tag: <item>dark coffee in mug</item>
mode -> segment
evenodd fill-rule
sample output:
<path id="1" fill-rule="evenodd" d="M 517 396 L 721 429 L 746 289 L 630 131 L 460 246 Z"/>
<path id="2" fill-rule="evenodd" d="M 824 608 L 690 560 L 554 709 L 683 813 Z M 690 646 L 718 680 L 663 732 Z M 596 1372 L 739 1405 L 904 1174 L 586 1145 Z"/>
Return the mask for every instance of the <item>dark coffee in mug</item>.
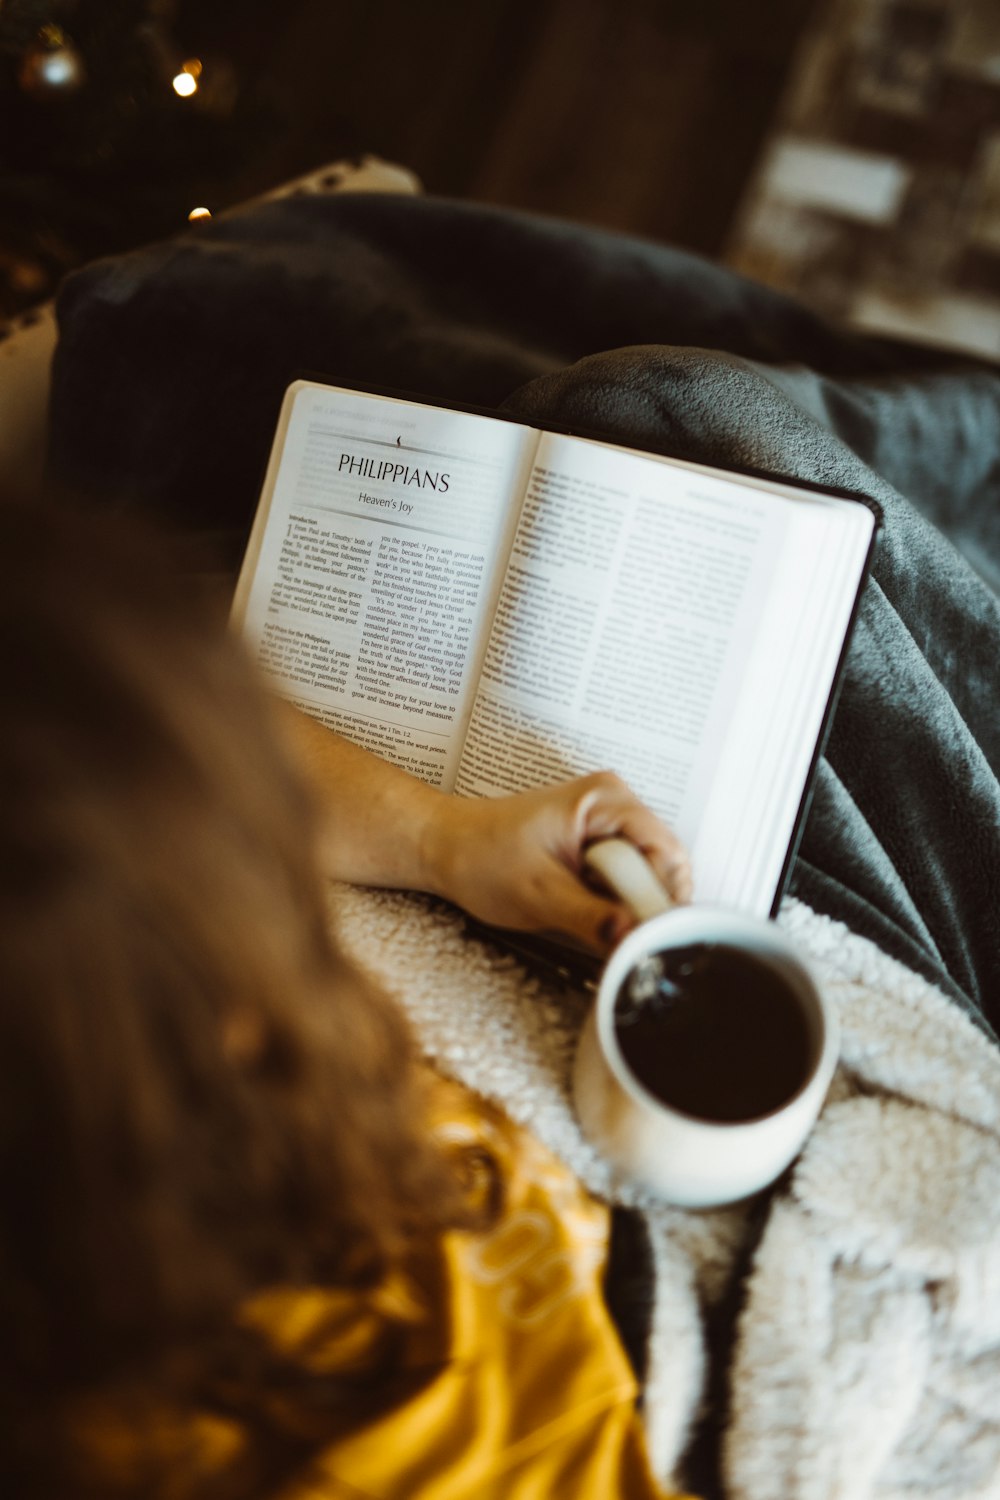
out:
<path id="1" fill-rule="evenodd" d="M 617 993 L 615 1005 L 615 1035 L 623 1060 L 636 1079 L 658 1100 L 695 1118 L 724 1122 L 747 1121 L 772 1112 L 787 1103 L 807 1080 L 815 1062 L 816 1044 L 806 1014 L 792 982 L 767 958 L 725 943 L 697 942 L 653 954 L 629 974 Z"/>

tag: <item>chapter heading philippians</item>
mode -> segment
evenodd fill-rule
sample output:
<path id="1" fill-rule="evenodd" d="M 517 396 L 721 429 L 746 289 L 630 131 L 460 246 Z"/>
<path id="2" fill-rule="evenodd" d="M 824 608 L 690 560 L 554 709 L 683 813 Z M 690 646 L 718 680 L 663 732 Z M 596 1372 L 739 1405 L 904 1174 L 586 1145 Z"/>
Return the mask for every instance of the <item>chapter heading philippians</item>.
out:
<path id="1" fill-rule="evenodd" d="M 443 493 L 449 490 L 450 473 L 435 472 L 410 466 L 404 463 L 365 457 L 356 457 L 347 453 L 341 453 L 338 471 L 349 476 L 357 476 L 372 480 L 433 490 Z"/>

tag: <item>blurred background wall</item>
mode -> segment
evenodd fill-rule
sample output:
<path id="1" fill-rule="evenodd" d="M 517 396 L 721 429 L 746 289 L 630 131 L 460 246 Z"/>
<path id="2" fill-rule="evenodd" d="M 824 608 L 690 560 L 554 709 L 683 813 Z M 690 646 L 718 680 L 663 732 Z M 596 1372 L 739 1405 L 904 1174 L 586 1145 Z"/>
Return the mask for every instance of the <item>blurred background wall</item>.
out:
<path id="1" fill-rule="evenodd" d="M 539 211 L 670 241 L 720 258 L 854 322 L 1000 354 L 1000 0 L 408 0 L 0 0 L 0 311 L 12 313 L 44 298 L 73 264 L 183 229 L 192 207 L 225 208 L 336 158 L 372 151 L 414 169 L 427 191 Z"/>

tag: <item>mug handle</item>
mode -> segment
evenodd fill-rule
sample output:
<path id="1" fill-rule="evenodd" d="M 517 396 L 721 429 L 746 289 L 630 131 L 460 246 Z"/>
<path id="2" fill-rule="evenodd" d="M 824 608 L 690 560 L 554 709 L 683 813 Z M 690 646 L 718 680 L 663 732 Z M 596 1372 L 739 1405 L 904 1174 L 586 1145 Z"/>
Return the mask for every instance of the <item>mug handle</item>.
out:
<path id="1" fill-rule="evenodd" d="M 585 848 L 583 855 L 584 862 L 597 873 L 606 885 L 625 903 L 640 922 L 672 910 L 675 904 L 667 894 L 647 859 L 635 845 L 622 838 L 609 838 L 596 841 Z"/>

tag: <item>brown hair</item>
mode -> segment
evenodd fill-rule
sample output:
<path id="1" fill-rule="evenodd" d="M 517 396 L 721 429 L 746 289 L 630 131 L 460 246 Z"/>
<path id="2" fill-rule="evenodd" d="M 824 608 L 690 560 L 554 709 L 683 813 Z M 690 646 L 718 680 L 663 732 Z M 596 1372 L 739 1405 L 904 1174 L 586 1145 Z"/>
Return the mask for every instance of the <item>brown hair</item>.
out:
<path id="1" fill-rule="evenodd" d="M 416 1245 L 465 1215 L 456 1177 L 422 1134 L 422 1087 L 408 1031 L 395 1008 L 346 969 L 328 937 L 309 792 L 286 761 L 266 698 L 235 645 L 162 565 L 162 543 L 129 537 L 105 519 L 19 502 L 0 505 L 0 648 L 3 937 L 0 952 L 0 1437 L 17 1494 L 72 1493 L 65 1455 L 53 1438 L 58 1414 L 76 1394 L 120 1381 L 132 1389 L 182 1367 L 184 1395 L 203 1397 L 218 1370 L 243 1362 L 242 1384 L 264 1377 L 266 1358 L 232 1333 L 234 1311 L 251 1292 L 275 1283 L 372 1284 Z"/>

